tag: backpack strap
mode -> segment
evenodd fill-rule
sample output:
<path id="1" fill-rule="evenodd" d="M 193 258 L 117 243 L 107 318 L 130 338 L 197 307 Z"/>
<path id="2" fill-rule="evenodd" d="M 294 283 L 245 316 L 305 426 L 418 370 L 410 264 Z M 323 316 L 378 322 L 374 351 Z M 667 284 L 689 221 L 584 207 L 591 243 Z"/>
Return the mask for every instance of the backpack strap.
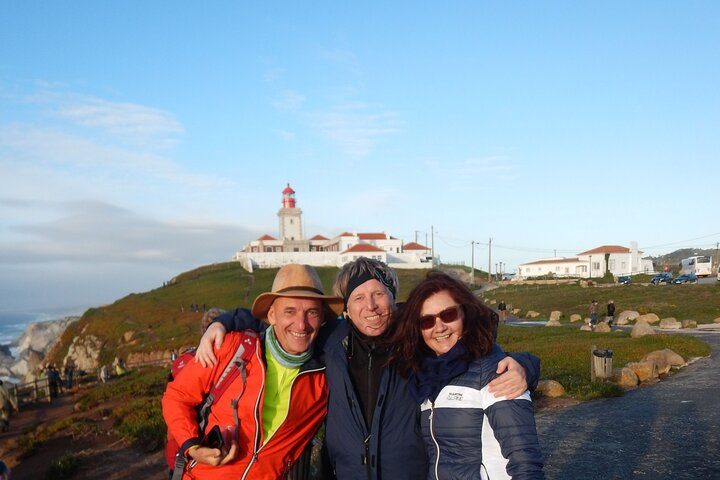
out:
<path id="1" fill-rule="evenodd" d="M 235 409 L 234 415 L 237 423 L 237 410 L 236 412 L 237 401 L 244 392 L 245 388 L 247 375 L 245 366 L 252 358 L 256 349 L 256 344 L 259 337 L 258 333 L 252 330 L 246 330 L 240 333 L 242 335 L 240 343 L 233 356 L 224 369 L 218 380 L 214 385 L 198 410 L 198 420 L 199 430 L 201 438 L 207 425 L 207 421 L 212 406 L 220 399 L 227 389 L 239 375 L 241 376 L 243 385 L 238 399 L 233 400 L 232 404 Z M 176 455 L 176 459 L 171 480 L 181 480 L 185 469 L 189 461 L 182 452 L 182 448 Z"/>

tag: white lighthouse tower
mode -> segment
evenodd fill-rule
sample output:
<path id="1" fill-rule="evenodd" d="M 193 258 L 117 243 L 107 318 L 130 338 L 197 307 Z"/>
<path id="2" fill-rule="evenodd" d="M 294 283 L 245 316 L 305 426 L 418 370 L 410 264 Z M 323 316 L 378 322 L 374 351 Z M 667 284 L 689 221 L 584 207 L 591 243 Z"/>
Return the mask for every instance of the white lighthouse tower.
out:
<path id="1" fill-rule="evenodd" d="M 288 183 L 286 187 L 282 192 L 283 196 L 282 201 L 282 207 L 278 210 L 280 240 L 287 244 L 295 243 L 295 248 L 291 248 L 291 251 L 304 251 L 296 249 L 303 239 L 302 222 L 301 218 L 302 210 L 296 207 L 295 192 Z"/>

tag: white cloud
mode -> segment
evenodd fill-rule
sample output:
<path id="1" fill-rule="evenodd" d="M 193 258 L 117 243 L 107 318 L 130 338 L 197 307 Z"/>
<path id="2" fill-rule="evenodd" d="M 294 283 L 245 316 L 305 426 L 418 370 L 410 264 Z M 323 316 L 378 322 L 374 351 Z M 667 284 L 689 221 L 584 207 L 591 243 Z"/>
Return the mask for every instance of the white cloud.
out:
<path id="1" fill-rule="evenodd" d="M 340 105 L 331 111 L 310 114 L 311 125 L 320 132 L 322 136 L 334 143 L 348 155 L 354 157 L 363 157 L 369 154 L 382 138 L 397 133 L 400 128 L 400 122 L 396 113 L 383 111 L 372 111 L 361 103 Z"/>
<path id="2" fill-rule="evenodd" d="M 29 221 L 16 220 L 14 225 L 4 227 L 0 243 L 0 264 L 12 265 L 47 264 L 62 262 L 102 264 L 116 264 L 155 263 L 167 266 L 177 263 L 190 263 L 199 264 L 227 260 L 249 240 L 256 237 L 259 233 L 234 225 L 203 222 L 169 222 L 155 219 L 115 205 L 97 201 L 53 202 L 29 201 L 12 198 L 0 199 L 0 206 L 7 210 L 16 210 L 16 218 L 22 218 L 22 209 L 50 209 L 51 220 Z"/>
<path id="3" fill-rule="evenodd" d="M 148 177 L 196 188 L 208 188 L 228 184 L 228 181 L 214 176 L 191 173 L 182 168 L 174 161 L 164 156 L 141 149 L 133 149 L 102 144 L 93 139 L 68 133 L 61 130 L 24 124 L 0 125 L 0 165 L 9 175 L 14 168 L 42 167 L 72 176 L 78 174 L 93 177 L 106 177 L 114 173 L 134 176 L 140 179 Z M 76 171 L 62 171 L 68 167 Z"/>
<path id="4" fill-rule="evenodd" d="M 56 112 L 61 117 L 66 118 L 83 126 L 103 129 L 113 134 L 138 136 L 176 135 L 184 132 L 183 126 L 170 114 L 161 110 L 131 103 L 123 103 L 111 102 L 94 98 L 85 98 L 80 103 L 61 105 Z"/>
<path id="5" fill-rule="evenodd" d="M 297 110 L 301 108 L 305 102 L 306 98 L 305 96 L 294 91 L 290 90 L 286 90 L 279 98 L 273 100 L 271 103 L 273 107 L 279 110 Z"/>

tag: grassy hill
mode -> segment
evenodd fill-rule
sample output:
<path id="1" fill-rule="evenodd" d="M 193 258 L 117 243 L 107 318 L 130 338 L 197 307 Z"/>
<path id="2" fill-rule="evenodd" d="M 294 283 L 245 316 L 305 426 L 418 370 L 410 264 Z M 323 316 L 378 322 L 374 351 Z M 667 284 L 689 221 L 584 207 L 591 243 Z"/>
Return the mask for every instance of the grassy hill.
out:
<path id="1" fill-rule="evenodd" d="M 617 285 L 602 287 L 582 288 L 578 285 L 512 285 L 485 292 L 484 297 L 486 301 L 495 300 L 503 300 L 514 308 L 522 309 L 521 315 L 531 309 L 540 313 L 542 319 L 547 319 L 553 309 L 563 311 L 565 322 L 573 312 L 589 317 L 588 309 L 591 301 L 595 298 L 601 305 L 600 316 L 605 313 L 604 305 L 610 300 L 614 300 L 618 314 L 624 310 L 635 310 L 641 313 L 656 313 L 660 318 L 674 317 L 679 320 L 692 319 L 700 323 L 711 323 L 715 318 L 720 317 L 720 284 L 680 285 L 670 285 L 650 286 L 633 284 L 625 286 Z"/>
<path id="2" fill-rule="evenodd" d="M 79 321 L 71 325 L 62 336 L 60 345 L 51 355 L 50 360 L 59 363 L 66 353 L 74 337 L 81 335 L 93 335 L 105 342 L 100 357 L 100 363 L 108 363 L 117 355 L 126 358 L 129 353 L 168 350 L 196 344 L 199 338 L 203 303 L 207 308 L 218 307 L 228 310 L 238 307 L 250 307 L 255 297 L 262 292 L 270 291 L 277 269 L 259 269 L 250 274 L 235 261 L 205 266 L 180 274 L 166 285 L 147 292 L 129 295 L 111 304 L 89 309 L 84 314 Z M 425 275 L 428 270 L 398 270 L 400 285 L 399 300 L 404 300 L 409 292 Z M 317 269 L 327 293 L 331 290 L 338 268 L 325 267 Z M 194 303 L 200 305 L 200 312 L 192 312 L 189 306 Z M 127 332 L 133 332 L 130 342 L 124 341 L 123 336 Z"/>

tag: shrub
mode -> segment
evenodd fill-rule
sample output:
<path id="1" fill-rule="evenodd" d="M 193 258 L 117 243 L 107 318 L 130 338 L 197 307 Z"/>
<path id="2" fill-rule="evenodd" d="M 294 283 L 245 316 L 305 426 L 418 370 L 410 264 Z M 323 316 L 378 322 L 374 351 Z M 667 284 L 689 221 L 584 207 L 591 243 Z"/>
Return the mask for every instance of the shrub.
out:
<path id="1" fill-rule="evenodd" d="M 51 464 L 47 471 L 45 476 L 46 480 L 52 480 L 69 478 L 76 469 L 77 469 L 79 462 L 76 456 L 69 452 L 68 452 Z"/>

